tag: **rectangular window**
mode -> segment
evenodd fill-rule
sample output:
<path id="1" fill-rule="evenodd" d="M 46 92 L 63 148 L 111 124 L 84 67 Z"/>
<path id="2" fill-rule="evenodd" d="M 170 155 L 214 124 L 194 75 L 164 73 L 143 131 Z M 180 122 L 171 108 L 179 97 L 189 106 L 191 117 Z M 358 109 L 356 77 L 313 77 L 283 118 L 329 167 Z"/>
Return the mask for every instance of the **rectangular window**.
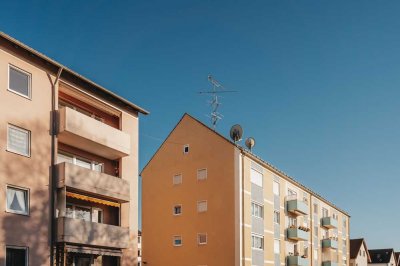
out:
<path id="1" fill-rule="evenodd" d="M 206 180 L 207 178 L 207 169 L 203 168 L 205 169 L 201 169 L 197 170 L 197 180 Z"/>
<path id="2" fill-rule="evenodd" d="M 8 246 L 6 248 L 6 266 L 27 266 L 28 264 L 28 248 L 24 247 L 20 247 Z"/>
<path id="3" fill-rule="evenodd" d="M 90 207 L 76 206 L 74 206 L 74 218 L 76 219 L 80 219 L 89 222 L 91 221 L 91 211 Z"/>
<path id="4" fill-rule="evenodd" d="M 10 186 L 7 186 L 6 198 L 7 204 L 7 211 L 13 213 L 27 215 L 29 214 L 29 191 L 26 189 L 18 188 Z"/>
<path id="5" fill-rule="evenodd" d="M 22 155 L 26 156 L 30 156 L 30 138 L 31 134 L 30 131 L 11 125 L 8 125 L 8 137 L 7 150 Z"/>
<path id="6" fill-rule="evenodd" d="M 181 215 L 182 211 L 182 206 L 180 205 L 175 205 L 173 209 L 173 214 L 176 215 Z"/>
<path id="7" fill-rule="evenodd" d="M 274 223 L 276 224 L 280 224 L 280 212 L 278 211 L 274 211 Z"/>
<path id="8" fill-rule="evenodd" d="M 104 164 L 84 158 L 80 157 L 60 151 L 59 151 L 57 155 L 57 163 L 70 163 L 87 169 L 102 173 L 103 171 L 104 173 Z"/>
<path id="9" fill-rule="evenodd" d="M 103 211 L 99 208 L 92 208 L 92 222 L 99 223 L 103 223 Z"/>
<path id="10" fill-rule="evenodd" d="M 289 227 L 294 228 L 292 227 L 297 227 L 297 219 L 293 217 L 290 217 L 289 215 L 288 219 Z"/>
<path id="11" fill-rule="evenodd" d="M 206 212 L 207 210 L 207 201 L 205 200 L 201 201 L 198 201 L 197 204 L 197 211 L 200 212 Z"/>
<path id="12" fill-rule="evenodd" d="M 28 73 L 20 69 L 10 65 L 9 68 L 9 90 L 13 92 L 22 96 L 30 99 L 31 97 L 31 74 Z"/>
<path id="13" fill-rule="evenodd" d="M 274 254 L 280 254 L 280 240 L 276 239 L 274 239 Z"/>
<path id="14" fill-rule="evenodd" d="M 256 235 L 252 235 L 252 248 L 257 249 L 263 250 L 264 248 L 264 238 L 262 236 Z"/>
<path id="15" fill-rule="evenodd" d="M 250 177 L 252 183 L 261 187 L 263 187 L 263 174 L 256 170 L 252 168 L 251 170 Z"/>
<path id="16" fill-rule="evenodd" d="M 173 245 L 176 246 L 182 246 L 182 237 L 180 236 L 174 236 L 173 239 Z"/>
<path id="17" fill-rule="evenodd" d="M 273 182 L 273 194 L 276 195 L 280 195 L 280 186 L 278 182 L 274 181 Z"/>
<path id="18" fill-rule="evenodd" d="M 318 204 L 314 203 L 313 206 L 314 214 L 318 215 Z"/>
<path id="19" fill-rule="evenodd" d="M 189 145 L 187 144 L 188 145 L 184 145 L 183 149 L 183 153 L 186 154 L 190 153 L 189 152 Z"/>
<path id="20" fill-rule="evenodd" d="M 173 178 L 173 185 L 177 185 L 182 183 L 182 174 L 177 174 L 179 175 L 174 175 Z"/>
<path id="21" fill-rule="evenodd" d="M 329 212 L 328 209 L 327 209 L 323 207 L 322 210 L 322 217 L 328 217 L 329 216 Z"/>
<path id="22" fill-rule="evenodd" d="M 259 218 L 263 218 L 264 211 L 263 210 L 263 206 L 257 203 L 253 202 L 251 204 L 252 211 L 252 215 Z"/>
<path id="23" fill-rule="evenodd" d="M 87 169 L 91 169 L 92 167 L 91 161 L 83 158 L 76 158 L 76 163 L 75 163 L 76 165 Z"/>
<path id="24" fill-rule="evenodd" d="M 207 244 L 207 234 L 198 234 L 198 243 L 199 245 L 203 245 Z"/>

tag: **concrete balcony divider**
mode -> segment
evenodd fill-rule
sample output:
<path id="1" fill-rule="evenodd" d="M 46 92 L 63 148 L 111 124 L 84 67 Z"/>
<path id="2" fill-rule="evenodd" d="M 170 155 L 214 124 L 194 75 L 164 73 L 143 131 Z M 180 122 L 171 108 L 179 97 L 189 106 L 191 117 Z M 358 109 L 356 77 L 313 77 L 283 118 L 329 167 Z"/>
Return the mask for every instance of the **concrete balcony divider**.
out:
<path id="1" fill-rule="evenodd" d="M 336 240 L 332 239 L 323 239 L 322 242 L 322 248 L 328 248 L 337 249 L 338 247 L 338 242 Z"/>
<path id="2" fill-rule="evenodd" d="M 117 226 L 110 225 L 85 221 L 83 220 L 64 217 L 59 217 L 57 220 L 57 226 L 58 230 L 57 237 L 57 242 L 65 242 L 73 244 L 91 245 L 92 246 L 114 248 L 124 249 L 128 247 L 129 235 L 129 229 Z"/>
<path id="3" fill-rule="evenodd" d="M 309 239 L 309 232 L 304 231 L 297 228 L 288 228 L 287 231 L 287 238 L 291 240 L 302 241 L 308 241 Z"/>
<path id="4" fill-rule="evenodd" d="M 62 142 L 69 145 L 92 153 L 113 160 L 129 155 L 131 152 L 131 140 L 129 134 L 121 131 L 84 114 L 81 113 L 68 107 L 62 107 L 59 111 L 59 126 L 58 139 Z"/>
<path id="5" fill-rule="evenodd" d="M 292 213 L 296 215 L 307 215 L 309 212 L 309 207 L 304 201 L 297 199 L 288 199 L 286 203 L 287 211 Z"/>
<path id="6" fill-rule="evenodd" d="M 300 256 L 292 256 L 292 255 L 287 257 L 287 265 L 300 266 L 308 266 L 309 264 L 309 260 L 307 258 L 303 258 Z"/>
<path id="7" fill-rule="evenodd" d="M 120 202 L 130 202 L 130 188 L 129 183 L 127 180 L 105 174 L 88 169 L 72 164 L 63 162 L 57 165 L 58 173 L 57 188 L 67 187 L 76 190 L 103 197 Z"/>
<path id="8" fill-rule="evenodd" d="M 321 225 L 326 228 L 330 229 L 335 228 L 337 228 L 338 224 L 338 221 L 332 217 L 325 217 L 321 218 Z"/>

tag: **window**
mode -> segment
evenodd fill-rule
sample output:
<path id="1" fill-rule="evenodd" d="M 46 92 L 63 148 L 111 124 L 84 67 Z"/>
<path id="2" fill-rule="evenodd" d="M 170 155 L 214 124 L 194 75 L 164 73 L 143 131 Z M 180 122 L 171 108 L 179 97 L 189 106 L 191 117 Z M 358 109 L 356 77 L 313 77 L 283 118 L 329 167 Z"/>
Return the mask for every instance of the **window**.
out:
<path id="1" fill-rule="evenodd" d="M 280 212 L 278 211 L 274 211 L 274 223 L 276 224 L 280 224 Z"/>
<path id="2" fill-rule="evenodd" d="M 278 239 L 274 239 L 274 254 L 280 254 L 280 241 Z"/>
<path id="3" fill-rule="evenodd" d="M 8 125 L 8 137 L 7 150 L 18 154 L 26 156 L 30 156 L 30 131 L 11 125 Z"/>
<path id="4" fill-rule="evenodd" d="M 259 218 L 263 218 L 263 206 L 257 203 L 253 202 L 251 204 L 252 211 L 252 215 Z"/>
<path id="5" fill-rule="evenodd" d="M 83 220 L 89 222 L 91 221 L 91 209 L 90 207 L 76 206 L 75 205 L 74 214 L 74 218 Z"/>
<path id="6" fill-rule="evenodd" d="M 9 90 L 17 94 L 27 98 L 31 98 L 31 74 L 28 73 L 20 69 L 10 65 L 9 68 Z"/>
<path id="7" fill-rule="evenodd" d="M 260 172 L 252 168 L 251 170 L 250 177 L 252 183 L 261 187 L 263 186 L 263 174 Z"/>
<path id="8" fill-rule="evenodd" d="M 206 180 L 207 178 L 207 169 L 201 169 L 197 170 L 197 180 Z"/>
<path id="9" fill-rule="evenodd" d="M 92 222 L 99 223 L 103 223 L 103 211 L 99 208 L 92 208 L 91 219 Z"/>
<path id="10" fill-rule="evenodd" d="M 197 204 L 197 211 L 200 212 L 206 212 L 207 210 L 207 201 L 205 200 L 201 201 L 198 201 Z"/>
<path id="11" fill-rule="evenodd" d="M 189 152 L 189 145 L 187 144 L 188 145 L 184 145 L 183 149 L 183 153 L 186 154 L 190 153 Z"/>
<path id="12" fill-rule="evenodd" d="M 66 206 L 66 210 L 65 217 L 84 220 L 85 221 L 90 222 L 103 223 L 103 213 L 102 209 L 93 207 L 84 206 L 80 206 L 73 204 L 67 203 Z"/>
<path id="13" fill-rule="evenodd" d="M 174 236 L 173 239 L 173 245 L 176 246 L 181 246 L 182 244 L 182 237 L 180 236 Z"/>
<path id="14" fill-rule="evenodd" d="M 64 162 L 74 164 L 81 167 L 101 173 L 104 172 L 104 164 L 84 158 L 80 157 L 70 154 L 60 151 L 57 155 L 57 163 L 62 163 Z"/>
<path id="15" fill-rule="evenodd" d="M 7 186 L 6 198 L 7 204 L 7 211 L 13 213 L 27 215 L 29 214 L 29 191 L 26 189 L 19 188 L 10 186 Z"/>
<path id="16" fill-rule="evenodd" d="M 366 254 L 364 250 L 363 252 L 363 256 L 364 258 Z"/>
<path id="17" fill-rule="evenodd" d="M 296 227 L 297 225 L 297 219 L 293 217 L 289 216 L 288 219 L 289 227 Z"/>
<path id="18" fill-rule="evenodd" d="M 318 215 L 318 204 L 314 203 L 313 206 L 314 214 Z"/>
<path id="19" fill-rule="evenodd" d="M 280 186 L 278 182 L 274 181 L 273 182 L 273 191 L 274 195 L 280 195 Z"/>
<path id="20" fill-rule="evenodd" d="M 179 175 L 174 175 L 173 178 L 173 185 L 177 185 L 182 183 L 182 174 L 177 174 Z"/>
<path id="21" fill-rule="evenodd" d="M 329 215 L 328 209 L 327 209 L 323 207 L 322 210 L 322 217 L 328 217 Z"/>
<path id="22" fill-rule="evenodd" d="M 198 234 L 198 243 L 199 245 L 203 245 L 207 244 L 207 234 Z"/>
<path id="23" fill-rule="evenodd" d="M 182 206 L 180 205 L 175 205 L 173 209 L 173 214 L 176 215 L 181 215 L 182 211 Z"/>
<path id="24" fill-rule="evenodd" d="M 261 236 L 256 235 L 252 235 L 252 248 L 257 249 L 263 250 L 264 248 L 264 238 Z"/>
<path id="25" fill-rule="evenodd" d="M 294 191 L 290 189 L 288 189 L 288 196 L 297 196 L 297 193 Z"/>
<path id="26" fill-rule="evenodd" d="M 27 266 L 28 264 L 28 248 L 24 247 L 20 247 L 8 246 L 6 248 L 6 266 Z"/>

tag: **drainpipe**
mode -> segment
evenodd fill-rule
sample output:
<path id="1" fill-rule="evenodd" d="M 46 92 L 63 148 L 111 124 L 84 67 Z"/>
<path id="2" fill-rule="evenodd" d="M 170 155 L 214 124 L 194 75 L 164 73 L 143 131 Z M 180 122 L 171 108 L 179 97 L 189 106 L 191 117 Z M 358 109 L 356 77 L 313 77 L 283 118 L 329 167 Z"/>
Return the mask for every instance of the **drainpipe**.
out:
<path id="1" fill-rule="evenodd" d="M 51 117 L 50 115 L 51 123 L 50 133 L 51 135 L 51 167 L 50 190 L 50 223 L 51 240 L 50 247 L 50 266 L 54 265 L 54 255 L 57 229 L 56 226 L 56 207 L 55 205 L 57 193 L 55 184 L 56 168 L 56 157 L 57 153 L 56 148 L 57 141 L 56 136 L 58 133 L 58 123 L 56 105 L 56 87 L 58 83 L 60 77 L 64 67 L 60 67 L 57 74 L 56 79 L 53 81 L 49 73 L 48 75 L 51 85 Z"/>

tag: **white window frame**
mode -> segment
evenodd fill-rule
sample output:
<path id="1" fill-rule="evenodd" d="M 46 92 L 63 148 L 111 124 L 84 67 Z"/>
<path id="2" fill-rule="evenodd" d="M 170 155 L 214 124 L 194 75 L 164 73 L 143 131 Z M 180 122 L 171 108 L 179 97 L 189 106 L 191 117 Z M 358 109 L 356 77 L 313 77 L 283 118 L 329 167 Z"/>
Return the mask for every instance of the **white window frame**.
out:
<path id="1" fill-rule="evenodd" d="M 8 78 L 7 90 L 18 95 L 27 99 L 32 100 L 32 74 L 14 65 L 10 64 L 8 64 L 8 75 L 7 80 Z M 10 69 L 12 68 L 17 71 L 27 75 L 29 79 L 28 86 L 28 96 L 14 90 L 10 88 Z"/>
<path id="2" fill-rule="evenodd" d="M 182 215 L 183 210 L 182 209 L 182 204 L 175 204 L 173 207 L 173 214 L 174 216 L 178 216 Z M 175 213 L 175 209 L 176 207 L 180 207 L 180 213 Z"/>
<path id="3" fill-rule="evenodd" d="M 65 210 L 66 210 L 68 204 L 72 206 L 72 211 L 73 219 L 78 219 L 80 218 L 76 218 L 76 207 L 78 207 L 90 210 L 90 222 L 93 222 L 93 210 L 95 209 L 101 211 L 101 224 L 104 224 L 104 210 L 98 207 L 93 207 L 87 206 L 71 203 L 66 203 Z M 64 212 L 66 213 L 66 211 Z"/>
<path id="4" fill-rule="evenodd" d="M 5 202 L 6 208 L 6 212 L 20 215 L 29 216 L 30 214 L 30 189 L 28 188 L 21 187 L 7 184 L 6 187 L 6 197 Z M 27 201 L 26 212 L 21 212 L 13 210 L 8 208 L 7 196 L 7 192 L 8 188 L 16 189 L 18 190 L 22 190 L 26 191 L 27 195 Z"/>
<path id="5" fill-rule="evenodd" d="M 198 245 L 206 245 L 208 242 L 208 237 L 207 233 L 198 233 L 197 236 L 197 241 Z M 205 243 L 200 243 L 200 236 L 205 236 L 205 241 L 206 239 Z"/>
<path id="6" fill-rule="evenodd" d="M 264 219 L 264 205 L 255 201 L 252 201 L 251 204 L 251 208 L 252 216 L 257 218 L 260 219 Z M 261 216 L 254 215 L 256 214 L 253 211 L 253 205 L 257 206 L 255 207 L 260 207 L 261 212 Z"/>
<path id="7" fill-rule="evenodd" d="M 250 173 L 250 179 L 251 183 L 262 188 L 264 184 L 264 174 L 258 170 L 254 168 L 251 168 Z M 260 184 L 253 182 L 252 177 L 252 171 L 254 171 L 260 174 L 261 176 L 261 184 Z"/>
<path id="8" fill-rule="evenodd" d="M 5 266 L 7 262 L 7 257 L 6 259 L 7 253 L 7 248 L 14 249 L 21 249 L 25 250 L 25 259 L 26 263 L 25 266 L 28 266 L 29 264 L 29 247 L 23 246 L 6 245 L 5 248 L 5 257 L 4 255 L 5 259 L 4 264 Z"/>
<path id="9" fill-rule="evenodd" d="M 208 169 L 206 168 L 199 168 L 201 169 L 197 169 L 197 181 L 204 181 L 208 179 Z M 205 172 L 205 178 L 201 179 L 199 177 L 199 173 L 204 170 Z"/>
<path id="10" fill-rule="evenodd" d="M 201 200 L 197 201 L 197 212 L 200 213 L 207 212 L 208 210 L 208 201 L 206 200 Z M 199 204 L 202 204 L 200 203 L 205 203 L 206 209 L 205 211 L 199 211 Z"/>
<path id="11" fill-rule="evenodd" d="M 264 237 L 263 235 L 259 235 L 259 234 L 252 233 L 251 236 L 252 237 L 251 241 L 251 245 L 252 249 L 259 250 L 264 250 L 265 246 Z M 257 247 L 254 247 L 253 244 L 253 237 L 258 238 L 260 238 L 262 242 L 260 243 L 262 243 L 262 247 L 261 249 Z"/>
<path id="12" fill-rule="evenodd" d="M 273 183 L 273 194 L 277 196 L 280 196 L 280 184 L 279 182 L 274 180 Z M 275 192 L 275 187 L 278 189 L 277 194 Z"/>
<path id="13" fill-rule="evenodd" d="M 85 168 L 77 164 L 77 160 L 85 161 L 89 163 L 90 163 L 91 166 L 89 170 L 95 171 L 96 164 L 97 165 L 101 165 L 101 172 L 99 173 L 104 173 L 105 168 L 104 163 L 102 163 L 82 157 L 83 156 L 76 155 L 66 152 L 62 150 L 59 150 L 56 155 L 61 154 L 71 158 L 72 160 L 72 164 L 77 166 L 80 167 Z"/>
<path id="14" fill-rule="evenodd" d="M 185 144 L 183 147 L 183 153 L 184 155 L 189 153 L 190 152 L 190 148 L 189 144 Z M 187 152 L 186 150 L 187 147 Z"/>
<path id="15" fill-rule="evenodd" d="M 274 210 L 273 215 L 273 220 L 274 224 L 280 225 L 281 221 L 280 212 L 279 210 Z M 275 221 L 275 218 L 277 217 L 277 221 Z M 277 216 L 276 215 L 277 213 Z"/>
<path id="16" fill-rule="evenodd" d="M 177 174 L 173 175 L 173 185 L 176 186 L 181 185 L 183 182 L 183 175 L 181 174 Z M 175 183 L 175 177 L 177 177 L 180 176 L 180 182 L 179 183 Z"/>
<path id="17" fill-rule="evenodd" d="M 183 244 L 183 239 L 181 235 L 174 235 L 173 238 L 173 246 L 178 247 L 182 246 Z M 179 238 L 181 243 L 179 244 L 175 244 L 176 237 L 177 238 Z"/>
<path id="18" fill-rule="evenodd" d="M 31 131 L 26 129 L 12 124 L 8 124 L 7 129 L 7 151 L 10 152 L 23 156 L 27 157 L 31 157 Z M 28 154 L 24 154 L 9 147 L 10 134 L 9 133 L 9 128 L 13 128 L 13 129 L 26 132 L 28 136 Z"/>

